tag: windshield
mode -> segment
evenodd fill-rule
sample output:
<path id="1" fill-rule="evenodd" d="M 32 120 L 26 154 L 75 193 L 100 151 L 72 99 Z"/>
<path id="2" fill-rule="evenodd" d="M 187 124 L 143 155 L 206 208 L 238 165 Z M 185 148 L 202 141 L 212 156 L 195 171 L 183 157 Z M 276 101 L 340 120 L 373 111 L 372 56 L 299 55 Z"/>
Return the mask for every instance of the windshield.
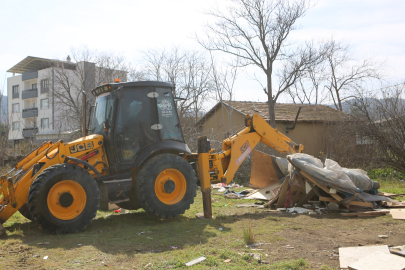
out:
<path id="1" fill-rule="evenodd" d="M 103 123 L 107 119 L 108 119 L 110 124 L 112 123 L 112 115 L 113 101 L 114 101 L 111 94 L 110 93 L 106 93 L 97 97 L 96 102 L 95 108 L 93 116 L 91 129 L 90 133 L 93 134 L 98 134 L 102 135 L 104 134 L 103 127 Z"/>

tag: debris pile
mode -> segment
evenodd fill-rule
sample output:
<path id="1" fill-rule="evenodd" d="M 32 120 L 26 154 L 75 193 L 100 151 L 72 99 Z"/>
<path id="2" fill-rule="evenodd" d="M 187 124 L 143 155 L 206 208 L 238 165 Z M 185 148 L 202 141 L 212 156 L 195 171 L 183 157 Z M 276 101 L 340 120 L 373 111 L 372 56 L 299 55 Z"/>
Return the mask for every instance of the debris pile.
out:
<path id="1" fill-rule="evenodd" d="M 218 184 L 212 188 L 219 188 L 218 191 L 223 193 L 226 198 L 235 199 L 245 198 L 266 201 L 264 206 L 252 204 L 243 204 L 238 207 L 275 208 L 279 211 L 284 211 L 299 214 L 321 214 L 323 210 L 335 211 L 342 209 L 357 211 L 356 213 L 342 213 L 342 216 L 352 217 L 359 216 L 376 216 L 389 214 L 389 210 L 376 210 L 382 207 L 389 208 L 405 208 L 405 202 L 401 203 L 390 198 L 402 194 L 392 194 L 379 192 L 380 184 L 371 180 L 363 170 L 342 168 L 338 163 L 327 158 L 324 163 L 315 157 L 302 153 L 290 155 L 285 159 L 267 155 L 254 149 L 253 153 L 250 186 L 256 188 L 236 192 L 228 189 L 236 186 L 227 186 Z M 400 219 L 405 219 L 405 210 L 395 209 L 398 211 L 390 210 Z"/>

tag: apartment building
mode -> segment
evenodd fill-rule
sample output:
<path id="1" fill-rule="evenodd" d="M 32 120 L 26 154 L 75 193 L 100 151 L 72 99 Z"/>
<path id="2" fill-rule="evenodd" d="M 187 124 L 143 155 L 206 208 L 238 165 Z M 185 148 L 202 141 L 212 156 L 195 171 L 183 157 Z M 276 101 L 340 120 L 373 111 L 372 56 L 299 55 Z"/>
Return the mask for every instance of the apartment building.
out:
<path id="1" fill-rule="evenodd" d="M 73 87 L 69 90 L 69 94 L 74 99 L 78 100 L 78 96 L 83 89 L 89 90 L 93 89 L 100 80 L 97 78 L 106 74 L 112 74 L 112 70 L 97 67 L 95 63 L 85 62 L 71 63 L 69 55 L 66 61 L 62 61 L 29 56 L 6 71 L 14 74 L 8 78 L 7 84 L 8 110 L 8 118 L 10 126 L 9 139 L 13 141 L 15 146 L 21 141 L 27 139 L 38 141 L 54 140 L 61 139 L 67 139 L 69 134 L 73 132 L 72 125 L 68 125 L 69 117 L 69 107 L 63 105 L 63 102 L 58 102 L 58 93 L 65 91 L 60 77 L 67 77 L 70 85 L 78 85 L 81 87 Z M 78 70 L 83 70 L 86 75 L 86 79 L 79 81 Z M 126 81 L 126 72 L 120 71 L 121 81 Z M 107 79 L 103 82 L 111 82 L 111 79 Z"/>

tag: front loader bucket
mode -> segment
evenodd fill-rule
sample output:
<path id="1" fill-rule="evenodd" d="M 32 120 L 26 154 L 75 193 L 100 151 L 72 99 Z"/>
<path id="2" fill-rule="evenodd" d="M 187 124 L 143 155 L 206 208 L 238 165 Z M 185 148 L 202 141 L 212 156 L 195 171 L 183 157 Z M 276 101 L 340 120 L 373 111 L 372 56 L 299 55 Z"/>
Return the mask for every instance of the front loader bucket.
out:
<path id="1" fill-rule="evenodd" d="M 252 150 L 252 158 L 251 173 L 250 182 L 251 186 L 259 188 L 263 188 L 273 184 L 277 183 L 285 177 L 285 173 L 286 169 L 278 165 L 280 162 L 280 158 L 278 162 L 276 161 L 277 157 L 268 155 L 264 153 L 257 150 Z M 288 163 L 287 159 L 285 164 L 289 164 Z"/>

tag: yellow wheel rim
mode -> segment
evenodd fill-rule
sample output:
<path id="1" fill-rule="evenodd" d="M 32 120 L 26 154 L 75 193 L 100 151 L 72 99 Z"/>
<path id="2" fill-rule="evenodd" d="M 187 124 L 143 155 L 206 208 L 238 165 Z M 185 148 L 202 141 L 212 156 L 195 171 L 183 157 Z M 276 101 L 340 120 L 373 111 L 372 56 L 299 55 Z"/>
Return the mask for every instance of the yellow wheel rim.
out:
<path id="1" fill-rule="evenodd" d="M 70 180 L 62 180 L 54 185 L 50 190 L 47 197 L 47 202 L 48 208 L 52 215 L 57 218 L 63 220 L 70 220 L 80 215 L 85 207 L 86 203 L 86 194 L 84 190 L 81 185 L 74 181 Z"/>
<path id="2" fill-rule="evenodd" d="M 156 179 L 155 184 L 155 193 L 159 200 L 165 204 L 172 205 L 178 203 L 184 196 L 186 192 L 187 186 L 186 180 L 182 173 L 175 169 L 166 169 L 160 173 Z"/>

